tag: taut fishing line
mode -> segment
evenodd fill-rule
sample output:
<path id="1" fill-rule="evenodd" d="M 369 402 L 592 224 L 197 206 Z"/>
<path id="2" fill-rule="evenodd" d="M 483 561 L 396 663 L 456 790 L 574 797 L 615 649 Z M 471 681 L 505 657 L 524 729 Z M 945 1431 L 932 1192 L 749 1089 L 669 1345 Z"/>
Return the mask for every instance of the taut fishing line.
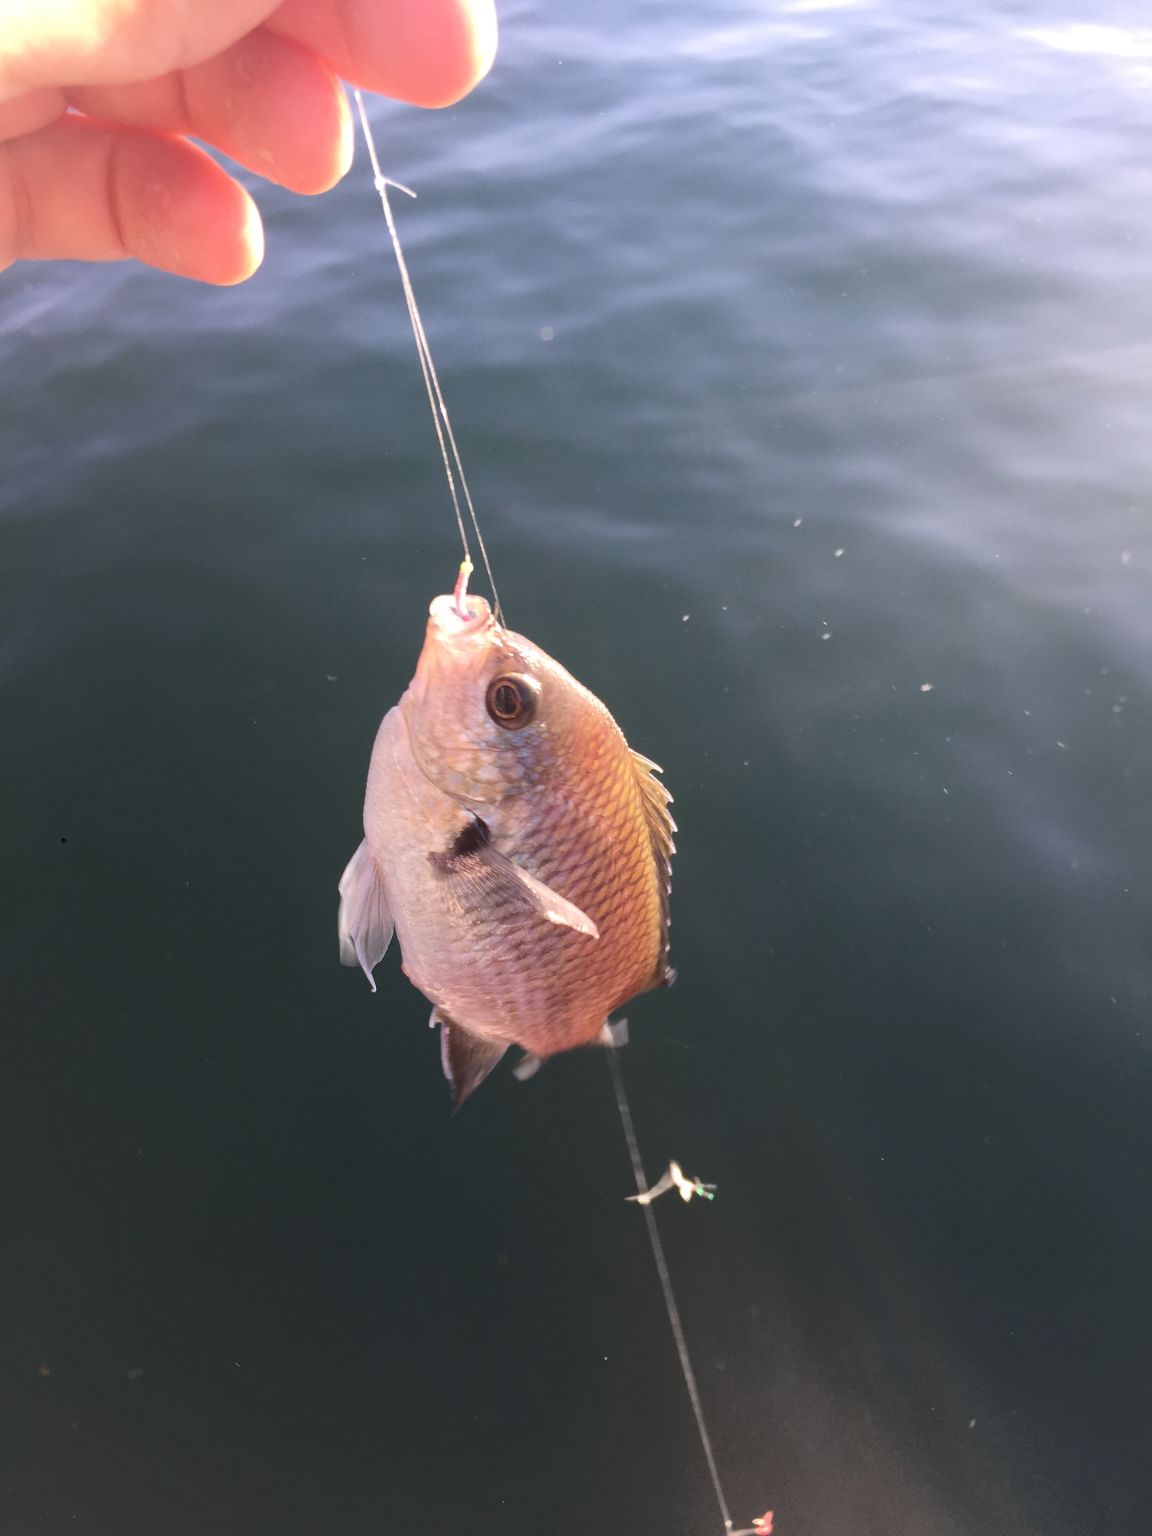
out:
<path id="1" fill-rule="evenodd" d="M 414 198 L 414 191 L 383 174 L 361 92 L 354 88 L 353 93 L 363 134 L 398 269 L 465 557 L 457 590 L 458 602 L 472 564 L 464 508 L 473 531 L 493 595 L 496 620 L 503 624 L 503 616 L 492 569 L 467 481 L 392 213 L 388 192 L 391 186 Z M 712 1445 L 658 1227 L 650 1202 L 657 1189 L 650 1189 L 646 1179 L 631 1112 L 615 1048 L 609 1047 L 606 1053 L 637 1190 L 637 1202 L 642 1205 L 652 1253 L 685 1384 L 726 1536 L 755 1536 L 771 1527 L 758 1525 L 755 1531 L 734 1532 Z M 697 1185 L 694 1192 L 704 1194 L 711 1186 Z M 691 1190 L 691 1181 L 680 1181 Z"/>
<path id="2" fill-rule="evenodd" d="M 465 578 L 473 565 L 460 499 L 462 494 L 492 592 L 496 622 L 503 623 L 503 613 L 489 558 L 465 475 L 446 404 L 432 357 L 392 213 L 388 192 L 390 185 L 414 198 L 416 194 L 409 188 L 384 176 L 381 170 L 373 136 L 360 90 L 354 87 L 353 93 L 374 177 L 374 184 L 379 196 L 400 275 L 408 313 L 413 332 L 464 553 Z"/>

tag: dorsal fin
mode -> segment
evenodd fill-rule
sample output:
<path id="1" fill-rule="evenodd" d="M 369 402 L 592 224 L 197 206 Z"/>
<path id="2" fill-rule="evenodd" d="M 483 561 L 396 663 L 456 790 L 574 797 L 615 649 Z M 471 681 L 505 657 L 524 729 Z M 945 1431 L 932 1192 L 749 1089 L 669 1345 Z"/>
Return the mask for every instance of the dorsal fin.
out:
<path id="1" fill-rule="evenodd" d="M 654 775 L 662 771 L 659 765 L 635 751 L 631 751 L 632 762 L 649 836 L 660 896 L 662 950 L 650 985 L 654 987 L 667 984 L 672 974 L 667 963 L 670 913 L 671 859 L 675 849 L 673 835 L 677 829 L 669 808 L 673 798 L 663 783 Z"/>

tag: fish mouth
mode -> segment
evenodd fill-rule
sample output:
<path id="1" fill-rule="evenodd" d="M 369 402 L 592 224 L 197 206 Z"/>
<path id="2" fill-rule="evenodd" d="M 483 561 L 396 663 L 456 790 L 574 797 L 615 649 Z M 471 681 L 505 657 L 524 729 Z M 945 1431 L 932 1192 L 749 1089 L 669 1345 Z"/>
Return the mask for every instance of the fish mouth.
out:
<path id="1" fill-rule="evenodd" d="M 429 631 L 438 639 L 453 641 L 473 638 L 487 633 L 497 623 L 487 601 L 481 595 L 470 595 L 463 598 L 464 615 L 458 612 L 453 594 L 441 594 L 434 598 L 429 609 Z"/>
<path id="2" fill-rule="evenodd" d="M 507 629 L 498 611 L 494 613 L 487 600 L 477 594 L 464 598 L 464 614 L 457 609 L 455 595 L 441 594 L 430 605 L 425 637 L 410 690 L 415 697 L 422 697 L 433 682 L 441 678 L 450 678 L 459 683 L 466 678 L 482 683 L 486 674 L 502 666 L 515 671 L 532 671 L 539 663 L 539 653 L 522 637 Z"/>
<path id="3" fill-rule="evenodd" d="M 426 638 L 412 679 L 398 706 L 413 760 L 425 780 L 460 805 L 484 804 L 483 798 L 464 794 L 449 768 L 435 760 L 437 754 L 425 750 L 413 714 L 428 705 L 440 684 L 446 685 L 454 695 L 466 690 L 470 680 L 480 676 L 486 666 L 494 634 L 501 629 L 486 599 L 476 594 L 463 598 L 463 615 L 458 611 L 454 594 L 440 594 L 430 604 Z"/>
<path id="4" fill-rule="evenodd" d="M 425 639 L 408 693 L 417 701 L 422 701 L 436 683 L 445 679 L 457 687 L 463 679 L 483 668 L 490 650 L 492 637 L 499 627 L 487 601 L 477 594 L 463 599 L 464 613 L 458 611 L 454 594 L 441 594 L 431 601 Z"/>

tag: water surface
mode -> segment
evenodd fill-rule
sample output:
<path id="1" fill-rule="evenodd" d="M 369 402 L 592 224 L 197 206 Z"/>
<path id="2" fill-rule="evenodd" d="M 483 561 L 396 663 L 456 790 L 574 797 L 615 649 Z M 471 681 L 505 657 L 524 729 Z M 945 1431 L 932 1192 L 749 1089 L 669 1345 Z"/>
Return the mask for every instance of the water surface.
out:
<path id="1" fill-rule="evenodd" d="M 740 1522 L 772 1506 L 782 1536 L 1134 1536 L 1147 1530 L 1150 1476 L 1149 788 L 1152 519 L 1152 32 L 1133 6 L 913 5 L 587 0 L 576 12 L 515 0 L 491 81 L 449 113 L 375 108 L 387 169 L 421 193 L 397 212 L 510 618 L 606 699 L 638 748 L 664 763 L 682 828 L 673 913 L 677 988 L 635 1004 L 625 1067 L 651 1172 L 672 1156 L 721 1187 L 715 1204 L 659 1208 L 726 1492 Z M 6 878 L 1 882 L 3 1363 L 0 1523 L 6 1536 L 362 1536 L 381 1531 L 699 1536 L 720 1527 L 663 1314 L 602 1059 L 561 1060 L 524 1088 L 502 1073 L 452 1122 L 423 1003 L 388 959 L 377 996 L 335 964 L 334 884 L 354 844 L 371 735 L 411 672 L 428 600 L 454 575 L 454 530 L 379 209 L 362 163 L 339 191 L 313 202 L 259 187 L 269 257 L 252 283 L 219 293 L 132 268 L 29 267 L 0 281 L 0 592 Z"/>

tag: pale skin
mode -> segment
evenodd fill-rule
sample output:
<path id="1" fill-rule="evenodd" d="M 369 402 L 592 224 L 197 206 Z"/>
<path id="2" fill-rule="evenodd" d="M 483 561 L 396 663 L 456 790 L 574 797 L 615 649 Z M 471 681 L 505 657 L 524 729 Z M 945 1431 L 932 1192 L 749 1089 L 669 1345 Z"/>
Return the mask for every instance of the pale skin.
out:
<path id="1" fill-rule="evenodd" d="M 265 245 L 259 214 L 249 194 L 190 138 L 209 144 L 268 180 L 300 193 L 322 193 L 342 178 L 352 161 L 352 124 L 341 79 L 396 99 L 434 108 L 458 101 L 486 74 L 496 50 L 494 0 L 94 0 L 0 0 L 0 269 L 27 259 L 136 260 L 189 278 L 224 285 L 241 282 L 259 267 Z"/>

